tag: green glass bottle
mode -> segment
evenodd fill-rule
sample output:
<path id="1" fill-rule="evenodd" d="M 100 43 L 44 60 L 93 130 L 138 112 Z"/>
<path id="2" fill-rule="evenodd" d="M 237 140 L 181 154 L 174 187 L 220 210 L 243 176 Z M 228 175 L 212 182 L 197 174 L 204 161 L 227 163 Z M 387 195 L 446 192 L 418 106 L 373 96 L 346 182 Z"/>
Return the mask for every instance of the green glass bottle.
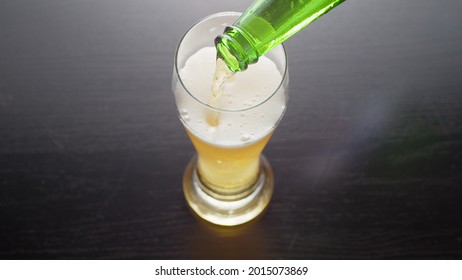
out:
<path id="1" fill-rule="evenodd" d="M 257 62 L 258 58 L 299 31 L 318 18 L 344 1 L 345 0 L 256 0 L 242 15 L 232 26 L 226 27 L 224 33 L 215 39 L 215 44 L 217 51 L 217 56 L 223 60 L 232 72 L 242 71 L 246 69 L 248 65 Z"/>

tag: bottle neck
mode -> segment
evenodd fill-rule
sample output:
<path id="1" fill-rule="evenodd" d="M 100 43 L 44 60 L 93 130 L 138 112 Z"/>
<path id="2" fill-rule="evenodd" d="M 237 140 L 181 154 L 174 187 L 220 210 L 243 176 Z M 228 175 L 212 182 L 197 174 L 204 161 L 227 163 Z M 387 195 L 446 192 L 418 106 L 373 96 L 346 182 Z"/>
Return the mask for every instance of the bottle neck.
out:
<path id="1" fill-rule="evenodd" d="M 251 41 L 250 36 L 246 35 L 245 31 L 235 26 L 227 26 L 223 34 L 215 38 L 215 44 L 217 51 L 217 57 L 223 60 L 227 65 L 229 69 L 233 72 L 243 71 L 247 69 L 248 64 L 256 63 L 258 60 L 259 54 L 258 54 L 254 45 Z"/>

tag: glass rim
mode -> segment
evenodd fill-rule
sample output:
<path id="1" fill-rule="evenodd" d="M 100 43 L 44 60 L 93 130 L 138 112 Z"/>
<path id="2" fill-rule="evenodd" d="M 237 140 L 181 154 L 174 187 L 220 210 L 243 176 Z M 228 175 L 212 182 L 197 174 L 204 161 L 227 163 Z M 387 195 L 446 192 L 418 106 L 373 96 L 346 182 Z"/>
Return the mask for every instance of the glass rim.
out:
<path id="1" fill-rule="evenodd" d="M 212 110 L 219 112 L 242 112 L 250 110 L 258 107 L 262 105 L 272 98 L 279 90 L 283 87 L 288 75 L 288 59 L 286 50 L 284 44 L 281 43 L 280 45 L 282 49 L 284 60 L 284 66 L 283 75 L 281 76 L 281 80 L 278 85 L 267 98 L 263 100 L 257 104 L 250 107 L 239 109 L 223 109 L 217 108 L 211 105 L 200 100 L 187 88 L 182 79 L 180 73 L 178 63 L 178 56 L 180 47 L 186 37 L 195 27 L 204 22 L 210 19 L 215 18 L 227 16 L 234 16 L 239 17 L 243 14 L 239 12 L 227 11 L 229 12 L 221 12 L 212 14 L 202 18 L 193 24 L 184 34 L 180 40 L 176 48 L 174 60 L 174 70 L 176 76 L 182 87 L 191 97 L 202 105 Z"/>

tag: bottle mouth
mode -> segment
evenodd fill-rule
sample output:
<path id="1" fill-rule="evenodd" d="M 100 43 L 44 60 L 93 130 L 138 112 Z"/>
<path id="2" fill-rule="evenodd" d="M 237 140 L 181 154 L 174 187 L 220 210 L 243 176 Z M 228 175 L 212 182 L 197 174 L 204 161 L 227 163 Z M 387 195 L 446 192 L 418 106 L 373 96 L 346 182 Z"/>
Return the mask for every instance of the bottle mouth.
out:
<path id="1" fill-rule="evenodd" d="M 222 34 L 215 38 L 215 46 L 217 50 L 217 57 L 223 60 L 232 72 L 245 71 L 248 67 L 248 58 L 244 50 L 234 39 L 226 34 Z M 225 31 L 232 27 L 227 26 Z"/>

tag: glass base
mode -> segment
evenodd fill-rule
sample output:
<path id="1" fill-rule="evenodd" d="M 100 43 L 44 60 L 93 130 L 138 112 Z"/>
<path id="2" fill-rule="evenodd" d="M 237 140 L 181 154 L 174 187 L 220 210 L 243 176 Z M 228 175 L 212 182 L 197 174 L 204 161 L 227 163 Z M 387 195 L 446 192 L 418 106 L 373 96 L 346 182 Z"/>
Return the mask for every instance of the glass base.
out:
<path id="1" fill-rule="evenodd" d="M 186 200 L 191 209 L 201 218 L 211 223 L 224 226 L 233 226 L 243 224 L 250 221 L 258 216 L 265 210 L 269 203 L 273 192 L 274 182 L 272 169 L 266 157 L 261 154 L 261 165 L 259 177 L 254 186 L 251 187 L 252 191 L 242 198 L 235 200 L 218 199 L 209 195 L 210 189 L 203 184 L 199 178 L 196 167 L 197 161 L 197 156 L 193 157 L 189 163 L 184 173 L 183 180 L 183 189 Z"/>

